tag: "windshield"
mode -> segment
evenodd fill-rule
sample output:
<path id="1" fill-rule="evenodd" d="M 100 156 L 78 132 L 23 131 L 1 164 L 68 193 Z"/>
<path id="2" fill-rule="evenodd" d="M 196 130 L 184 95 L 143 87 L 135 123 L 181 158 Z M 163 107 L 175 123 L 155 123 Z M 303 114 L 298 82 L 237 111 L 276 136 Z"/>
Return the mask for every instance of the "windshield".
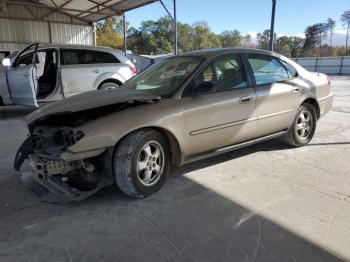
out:
<path id="1" fill-rule="evenodd" d="M 149 92 L 153 93 L 162 97 L 169 97 L 175 93 L 178 89 L 184 82 L 194 71 L 200 64 L 203 60 L 203 58 L 197 57 L 174 57 L 166 59 L 159 62 L 147 69 L 124 84 L 122 88 L 127 88 L 137 90 Z"/>

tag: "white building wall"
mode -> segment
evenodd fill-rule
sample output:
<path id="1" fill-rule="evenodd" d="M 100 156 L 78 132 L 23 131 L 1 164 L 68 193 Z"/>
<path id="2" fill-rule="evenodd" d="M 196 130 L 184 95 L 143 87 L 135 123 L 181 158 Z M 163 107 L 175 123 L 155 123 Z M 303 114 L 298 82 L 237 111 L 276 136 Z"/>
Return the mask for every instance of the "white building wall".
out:
<path id="1" fill-rule="evenodd" d="M 94 45 L 94 35 L 92 26 L 85 22 L 71 17 L 61 13 L 53 12 L 50 9 L 38 7 L 27 7 L 16 5 L 8 5 L 5 12 L 0 13 L 0 50 L 19 50 L 28 44 L 34 42 L 39 42 L 45 44 L 69 44 L 90 45 Z"/>
<path id="2" fill-rule="evenodd" d="M 94 35 L 92 26 L 73 25 L 67 24 L 61 24 L 51 23 L 51 27 L 52 41 L 53 43 L 62 44 L 74 44 L 89 45 L 93 45 L 94 43 Z"/>

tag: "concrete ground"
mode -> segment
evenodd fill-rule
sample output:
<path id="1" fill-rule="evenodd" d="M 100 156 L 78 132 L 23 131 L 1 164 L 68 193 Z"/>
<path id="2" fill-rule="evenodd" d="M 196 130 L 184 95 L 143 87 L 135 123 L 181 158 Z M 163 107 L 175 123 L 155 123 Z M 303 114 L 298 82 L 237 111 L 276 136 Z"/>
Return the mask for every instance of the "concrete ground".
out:
<path id="1" fill-rule="evenodd" d="M 136 200 L 125 197 L 112 187 L 106 188 L 94 196 L 78 204 L 66 205 L 49 204 L 41 201 L 28 188 L 21 184 L 19 176 L 13 169 L 12 164 L 16 150 L 26 135 L 22 118 L 29 112 L 24 107 L 0 108 L 0 261 L 193 261 L 333 261 L 350 260 L 350 78 L 333 78 L 333 91 L 335 95 L 334 109 L 319 121 L 315 136 L 310 144 L 302 148 L 290 148 L 277 140 L 263 143 L 183 167 L 175 170 L 161 191 L 144 200 Z"/>

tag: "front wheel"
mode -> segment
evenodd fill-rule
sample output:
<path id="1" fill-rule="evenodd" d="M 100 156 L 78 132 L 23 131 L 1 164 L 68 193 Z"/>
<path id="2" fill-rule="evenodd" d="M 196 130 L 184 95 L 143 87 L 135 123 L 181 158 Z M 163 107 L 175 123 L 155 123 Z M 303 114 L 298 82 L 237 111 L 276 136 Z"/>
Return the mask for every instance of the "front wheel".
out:
<path id="1" fill-rule="evenodd" d="M 130 196 L 142 198 L 154 193 L 161 188 L 165 181 L 170 168 L 169 147 L 167 141 L 161 133 L 152 129 L 145 129 L 130 134 L 123 139 L 116 148 L 113 164 L 115 183 L 122 192 Z"/>
<path id="2" fill-rule="evenodd" d="M 312 138 L 315 132 L 317 119 L 316 112 L 313 106 L 306 103 L 301 105 L 297 112 L 296 116 L 291 127 L 289 129 L 286 138 L 287 143 L 293 146 L 299 147 L 308 144 Z"/>

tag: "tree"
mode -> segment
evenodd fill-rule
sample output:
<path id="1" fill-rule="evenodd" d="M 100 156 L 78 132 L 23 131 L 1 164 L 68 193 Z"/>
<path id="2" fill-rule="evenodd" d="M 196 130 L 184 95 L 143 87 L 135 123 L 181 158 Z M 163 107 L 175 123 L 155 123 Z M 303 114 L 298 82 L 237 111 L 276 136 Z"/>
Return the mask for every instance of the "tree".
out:
<path id="1" fill-rule="evenodd" d="M 245 48 L 250 48 L 254 47 L 254 46 L 251 41 L 252 41 L 251 36 L 252 35 L 247 34 L 242 38 L 241 42 L 241 46 Z"/>
<path id="2" fill-rule="evenodd" d="M 318 38 L 318 42 L 320 50 L 320 54 L 322 57 L 322 40 L 327 38 L 328 34 L 328 24 L 326 23 L 319 23 L 315 24 L 315 26 L 317 28 Z"/>
<path id="3" fill-rule="evenodd" d="M 241 42 L 243 38 L 241 34 L 238 30 L 235 30 L 231 31 L 227 30 L 225 31 L 224 31 L 220 34 L 220 38 L 222 47 L 236 47 L 240 46 Z"/>
<path id="4" fill-rule="evenodd" d="M 292 56 L 289 48 L 289 41 L 290 41 L 288 36 L 280 36 L 282 37 L 277 37 L 274 45 L 274 49 L 276 52 L 288 57 Z"/>
<path id="5" fill-rule="evenodd" d="M 259 48 L 267 50 L 268 48 L 269 43 L 270 39 L 270 30 L 266 29 L 268 30 L 264 30 L 263 33 L 259 33 L 257 34 L 258 46 Z M 276 39 L 276 33 L 274 33 L 274 39 Z"/>
<path id="6" fill-rule="evenodd" d="M 109 17 L 103 22 L 101 22 L 97 24 L 97 28 L 96 35 L 97 45 L 102 46 L 106 46 L 118 49 L 122 49 L 123 47 L 123 38 L 120 32 L 118 32 L 116 23 L 118 22 L 115 18 L 111 17 Z"/>
<path id="7" fill-rule="evenodd" d="M 132 31 L 129 31 L 129 47 L 134 53 L 145 54 L 167 54 L 173 52 L 173 23 L 171 19 L 166 17 L 162 17 L 156 21 L 151 20 L 143 21 L 139 29 L 134 29 L 134 27 Z"/>
<path id="8" fill-rule="evenodd" d="M 193 39 L 193 46 L 194 50 L 222 47 L 221 46 L 220 38 L 215 34 L 211 32 L 209 27 L 206 22 L 197 22 L 194 24 Z"/>
<path id="9" fill-rule="evenodd" d="M 347 26 L 346 43 L 346 47 L 345 45 L 346 50 L 346 54 L 347 56 L 348 44 L 349 33 L 350 23 L 350 10 L 346 11 L 341 15 L 340 21 L 344 24 L 342 25 Z"/>
<path id="10" fill-rule="evenodd" d="M 326 38 L 327 36 L 328 29 L 328 25 L 325 23 L 318 23 L 307 27 L 305 31 L 305 38 L 304 51 L 307 51 L 311 49 L 312 49 L 313 53 L 317 45 L 320 47 L 321 54 L 322 56 L 322 52 L 321 48 L 322 44 L 322 40 Z"/>
<path id="11" fill-rule="evenodd" d="M 186 24 L 178 23 L 178 52 L 180 53 L 187 52 L 193 50 L 194 50 L 193 37 L 194 31 L 192 27 L 188 24 Z"/>
<path id="12" fill-rule="evenodd" d="M 310 25 L 312 26 L 308 26 L 305 30 L 305 40 L 306 38 L 305 45 L 305 49 L 313 48 L 313 49 L 315 48 L 318 41 L 319 34 L 318 33 L 318 29 L 316 25 Z"/>
<path id="13" fill-rule="evenodd" d="M 328 18 L 327 22 L 328 28 L 330 32 L 330 54 L 332 57 L 333 38 L 333 36 L 334 32 L 333 32 L 336 25 L 336 21 L 331 18 Z"/>
<path id="14" fill-rule="evenodd" d="M 299 57 L 301 55 L 302 49 L 304 45 L 305 41 L 305 39 L 300 37 L 292 36 L 293 37 L 289 37 L 289 41 L 288 44 L 290 51 L 291 57 Z"/>

